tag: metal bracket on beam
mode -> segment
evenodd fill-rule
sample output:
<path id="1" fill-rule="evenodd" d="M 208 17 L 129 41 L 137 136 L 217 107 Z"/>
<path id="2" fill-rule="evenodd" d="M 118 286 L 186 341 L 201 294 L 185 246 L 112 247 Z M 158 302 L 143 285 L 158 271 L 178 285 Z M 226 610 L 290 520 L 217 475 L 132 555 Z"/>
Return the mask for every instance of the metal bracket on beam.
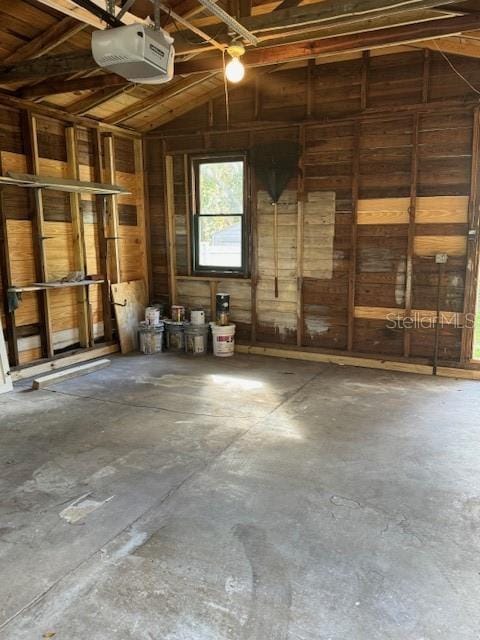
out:
<path id="1" fill-rule="evenodd" d="M 254 46 L 257 46 L 259 43 L 258 39 L 239 22 L 211 0 L 198 0 L 208 11 L 217 17 L 236 33 Z"/>

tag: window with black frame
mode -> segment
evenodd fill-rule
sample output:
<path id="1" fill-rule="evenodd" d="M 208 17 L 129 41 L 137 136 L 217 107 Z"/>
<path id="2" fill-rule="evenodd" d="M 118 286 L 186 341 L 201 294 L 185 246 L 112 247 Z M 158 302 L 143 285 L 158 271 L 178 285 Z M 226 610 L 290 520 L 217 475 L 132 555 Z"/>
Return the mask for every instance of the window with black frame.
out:
<path id="1" fill-rule="evenodd" d="M 192 163 L 194 194 L 193 202 L 194 268 L 195 273 L 217 273 L 245 275 L 247 267 L 246 216 L 246 165 L 244 156 L 216 156 L 212 157 L 193 158 Z"/>

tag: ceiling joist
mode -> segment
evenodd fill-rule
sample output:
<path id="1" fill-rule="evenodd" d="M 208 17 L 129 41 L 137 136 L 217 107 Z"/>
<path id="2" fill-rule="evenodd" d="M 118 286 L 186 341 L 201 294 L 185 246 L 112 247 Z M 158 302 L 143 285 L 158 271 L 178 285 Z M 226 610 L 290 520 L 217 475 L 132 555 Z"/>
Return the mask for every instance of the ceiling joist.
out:
<path id="1" fill-rule="evenodd" d="M 65 17 L 43 32 L 38 36 L 22 46 L 3 60 L 3 65 L 13 65 L 31 59 L 39 57 L 48 53 L 84 29 L 86 25 L 69 17 Z"/>
<path id="2" fill-rule="evenodd" d="M 457 35 L 463 32 L 480 27 L 480 16 L 473 15 L 429 21 L 418 24 L 410 24 L 402 26 L 347 35 L 342 35 L 330 38 L 291 44 L 266 47 L 248 51 L 243 58 L 244 66 L 260 66 L 307 59 L 337 53 L 344 53 L 401 44 L 409 44 L 419 41 L 446 36 Z M 176 64 L 176 72 L 180 74 L 186 74 L 217 70 L 221 70 L 221 61 L 214 55 Z"/>

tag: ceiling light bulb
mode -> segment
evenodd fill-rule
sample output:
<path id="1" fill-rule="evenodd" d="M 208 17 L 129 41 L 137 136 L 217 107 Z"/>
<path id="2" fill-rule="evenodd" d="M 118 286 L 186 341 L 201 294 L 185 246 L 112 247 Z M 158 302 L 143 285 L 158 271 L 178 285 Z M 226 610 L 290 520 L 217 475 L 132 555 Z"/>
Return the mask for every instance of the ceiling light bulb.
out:
<path id="1" fill-rule="evenodd" d="M 238 83 L 243 79 L 245 74 L 245 70 L 244 66 L 238 57 L 234 57 L 226 66 L 225 70 L 227 79 L 233 83 Z"/>

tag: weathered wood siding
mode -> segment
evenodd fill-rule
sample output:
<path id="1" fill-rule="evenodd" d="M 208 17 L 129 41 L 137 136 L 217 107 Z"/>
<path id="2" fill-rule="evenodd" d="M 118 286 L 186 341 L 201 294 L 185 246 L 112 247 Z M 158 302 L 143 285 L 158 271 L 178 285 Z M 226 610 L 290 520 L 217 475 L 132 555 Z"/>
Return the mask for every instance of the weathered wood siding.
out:
<path id="1" fill-rule="evenodd" d="M 473 259 L 476 243 L 467 235 L 472 222 L 472 204 L 479 196 L 472 192 L 472 171 L 478 171 L 478 157 L 474 145 L 475 111 L 474 94 L 437 54 L 414 51 L 377 57 L 357 59 L 307 68 L 276 71 L 266 76 L 254 87 L 251 83 L 230 93 L 231 129 L 225 132 L 225 116 L 222 98 L 199 108 L 155 132 L 147 143 L 150 158 L 153 273 L 154 291 L 159 298 L 168 296 L 162 161 L 165 153 L 174 155 L 174 175 L 177 276 L 189 276 L 189 215 L 188 178 L 185 174 L 189 152 L 247 150 L 254 144 L 284 139 L 296 139 L 302 144 L 301 173 L 285 190 L 279 205 L 279 298 L 274 297 L 272 206 L 259 184 L 252 199 L 252 264 L 251 281 L 229 280 L 228 291 L 241 302 L 241 313 L 233 312 L 233 319 L 241 324 L 241 338 L 251 341 L 288 344 L 396 358 L 433 359 L 435 328 L 417 326 L 407 329 L 388 321 L 394 315 L 401 319 L 419 312 L 424 320 L 434 317 L 438 303 L 447 320 L 440 329 L 439 360 L 454 363 L 461 361 L 464 312 L 468 261 Z M 180 302 L 210 306 L 211 287 L 205 280 L 182 280 L 179 292 Z M 453 59 L 472 84 L 480 87 L 480 68 L 475 60 Z M 449 255 L 442 276 L 434 257 L 441 252 Z"/>
<path id="2" fill-rule="evenodd" d="M 115 135 L 113 141 L 115 152 L 114 182 L 130 190 L 131 194 L 118 197 L 120 278 L 124 280 L 146 278 L 146 248 L 144 206 L 144 191 L 141 140 Z M 31 190 L 10 186 L 3 188 L 3 213 L 7 267 L 9 267 L 9 286 L 26 286 L 40 279 L 36 263 L 36 246 L 33 227 L 34 207 Z M 74 256 L 74 233 L 70 195 L 59 191 L 43 190 L 44 246 L 49 280 L 61 278 L 76 270 Z M 40 335 L 44 319 L 41 312 L 41 294 L 37 292 L 22 292 L 19 309 L 7 319 L 6 307 L 7 301 L 1 278 L 0 283 L 0 310 L 3 329 L 7 328 L 8 320 L 15 325 L 19 364 L 25 364 L 43 357 Z M 40 176 L 71 178 L 67 155 L 66 127 L 72 124 L 38 116 L 36 120 L 36 136 Z M 72 287 L 48 292 L 48 302 L 53 349 L 55 354 L 78 345 L 80 330 L 78 291 Z M 3 106 L 0 110 L 0 173 L 5 176 L 9 171 L 30 172 L 29 151 L 26 142 L 25 126 L 21 111 Z M 80 203 L 82 216 L 87 275 L 102 274 L 97 226 L 100 220 L 96 198 L 82 193 Z M 78 154 L 75 161 L 80 179 L 87 181 L 107 180 L 105 173 L 100 177 L 96 171 L 95 143 L 96 130 L 78 126 L 75 128 Z M 101 286 L 90 286 L 89 291 L 89 308 L 95 341 L 100 341 L 104 335 L 104 323 Z"/>

